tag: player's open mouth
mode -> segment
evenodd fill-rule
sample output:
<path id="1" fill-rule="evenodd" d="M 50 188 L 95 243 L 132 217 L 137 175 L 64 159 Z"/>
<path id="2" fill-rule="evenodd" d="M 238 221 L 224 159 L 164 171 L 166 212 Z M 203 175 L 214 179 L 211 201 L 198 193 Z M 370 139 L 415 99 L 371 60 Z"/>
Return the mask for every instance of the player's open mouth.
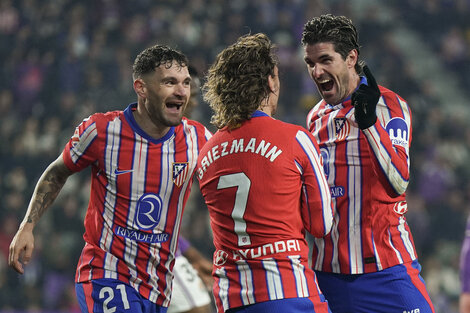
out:
<path id="1" fill-rule="evenodd" d="M 322 91 L 330 91 L 334 86 L 334 81 L 332 80 L 323 80 L 321 81 L 317 81 L 317 82 L 319 86 Z"/>
<path id="2" fill-rule="evenodd" d="M 183 103 L 181 102 L 168 102 L 167 104 L 166 102 L 166 107 L 169 108 L 176 108 L 178 111 L 183 105 Z"/>

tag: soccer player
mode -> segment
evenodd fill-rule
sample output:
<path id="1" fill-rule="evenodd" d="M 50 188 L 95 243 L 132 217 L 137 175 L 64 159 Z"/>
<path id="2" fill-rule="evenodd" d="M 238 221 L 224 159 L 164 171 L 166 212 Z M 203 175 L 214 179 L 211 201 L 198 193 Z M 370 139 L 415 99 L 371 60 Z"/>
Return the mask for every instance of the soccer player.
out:
<path id="1" fill-rule="evenodd" d="M 174 277 L 172 295 L 170 304 L 167 313 L 211 313 L 211 299 L 208 290 L 210 287 L 212 280 L 211 274 L 212 270 L 212 263 L 203 256 L 198 250 L 191 246 L 190 242 L 181 236 L 178 238 L 178 246 L 175 258 L 175 264 L 173 270 Z M 185 109 L 184 116 L 189 118 L 194 111 L 199 105 L 198 97 L 200 93 L 200 79 L 195 68 L 189 65 L 188 68 L 191 79 L 191 89 L 189 101 Z"/>
<path id="2" fill-rule="evenodd" d="M 333 215 L 330 192 L 323 171 L 318 147 L 312 135 L 304 128 L 276 120 L 272 116 L 276 111 L 280 88 L 277 60 L 270 40 L 263 34 L 241 36 L 237 42 L 223 50 L 209 70 L 206 83 L 203 88 L 204 97 L 214 111 L 211 122 L 219 129 L 203 148 L 198 159 L 197 172 L 201 191 L 209 210 L 215 248 L 213 277 L 215 281 L 213 290 L 218 312 L 274 313 L 329 312 L 328 306 L 316 283 L 315 274 L 308 264 L 308 249 L 305 229 L 320 238 L 330 231 Z"/>
<path id="3" fill-rule="evenodd" d="M 188 61 L 185 55 L 167 46 L 156 45 L 146 49 L 136 57 L 133 67 L 133 85 L 138 101 L 129 105 L 125 110 L 93 114 L 80 123 L 59 157 L 51 163 L 42 175 L 37 184 L 24 219 L 10 246 L 9 264 L 19 273 L 25 272 L 23 266 L 30 261 L 34 245 L 33 229 L 43 214 L 55 199 L 69 176 L 91 166 L 91 184 L 90 199 L 85 219 L 84 247 L 78 263 L 76 275 L 76 292 L 82 312 L 138 312 L 155 313 L 166 312 L 172 287 L 172 270 L 183 209 L 190 191 L 199 150 L 212 134 L 200 123 L 182 117 L 189 98 L 191 78 L 187 68 Z"/>
<path id="4" fill-rule="evenodd" d="M 316 271 L 319 285 L 326 297 L 333 312 L 435 312 L 420 273 L 420 267 L 409 226 L 406 221 L 407 204 L 405 194 L 409 178 L 409 153 L 411 138 L 411 112 L 407 102 L 395 93 L 377 84 L 368 67 L 359 62 L 359 47 L 357 31 L 351 20 L 343 16 L 334 16 L 329 14 L 314 18 L 305 24 L 302 36 L 302 41 L 307 69 L 323 99 L 308 113 L 307 125 L 319 144 L 336 214 L 330 234 L 324 238 L 315 238 L 311 263 Z"/>

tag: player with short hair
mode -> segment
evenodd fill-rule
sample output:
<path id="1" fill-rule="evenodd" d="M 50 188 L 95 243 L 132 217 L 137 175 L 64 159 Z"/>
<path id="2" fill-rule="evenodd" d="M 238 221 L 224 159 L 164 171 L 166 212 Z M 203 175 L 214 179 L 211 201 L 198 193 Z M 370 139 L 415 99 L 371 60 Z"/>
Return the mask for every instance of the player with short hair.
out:
<path id="1" fill-rule="evenodd" d="M 188 71 L 188 60 L 184 54 L 167 46 L 155 45 L 144 50 L 136 58 L 133 67 L 133 85 L 138 101 L 129 105 L 125 110 L 94 114 L 84 120 L 77 128 L 61 154 L 43 173 L 37 184 L 24 219 L 10 246 L 9 264 L 20 273 L 24 272 L 23 266 L 30 261 L 34 245 L 33 228 L 43 214 L 56 198 L 69 176 L 91 166 L 91 184 L 90 199 L 85 220 L 84 247 L 78 263 L 76 275 L 76 291 L 81 310 L 85 312 L 132 312 L 165 313 L 170 300 L 173 276 L 172 271 L 183 209 L 191 188 L 193 175 L 199 151 L 211 134 L 202 124 L 184 118 L 183 113 L 189 99 L 191 78 Z"/>
<path id="2" fill-rule="evenodd" d="M 422 278 L 412 236 L 405 217 L 407 206 L 405 194 L 409 179 L 409 153 L 411 138 L 411 111 L 406 101 L 395 93 L 382 86 L 378 86 L 370 70 L 359 61 L 360 48 L 356 29 L 351 20 L 345 17 L 328 14 L 312 19 L 305 24 L 302 36 L 302 42 L 307 69 L 323 99 L 307 115 L 307 125 L 319 144 L 336 214 L 332 230 L 328 236 L 314 239 L 313 256 L 313 267 L 316 271 L 319 285 L 328 300 L 333 312 L 435 312 Z"/>
<path id="3" fill-rule="evenodd" d="M 193 247 L 189 241 L 180 235 L 178 242 L 178 246 L 175 258 L 175 264 L 173 270 L 174 277 L 171 301 L 167 313 L 212 313 L 211 300 L 208 289 L 212 283 L 212 263 L 195 248 Z M 184 112 L 185 117 L 190 118 L 199 105 L 200 86 L 200 80 L 197 70 L 189 64 L 188 68 L 191 79 L 191 89 L 190 98 Z"/>
<path id="4" fill-rule="evenodd" d="M 277 58 L 270 40 L 263 34 L 241 36 L 236 42 L 219 53 L 214 64 L 210 67 L 206 83 L 203 88 L 204 96 L 214 111 L 212 122 L 219 129 L 203 148 L 198 160 L 197 173 L 202 194 L 209 210 L 215 248 L 213 276 L 215 280 L 213 291 L 218 312 L 274 313 L 329 312 L 328 305 L 317 285 L 315 275 L 308 263 L 308 247 L 305 238 L 306 230 L 319 237 L 325 236 L 330 230 L 333 216 L 330 193 L 323 171 L 318 147 L 312 135 L 305 128 L 276 120 L 271 116 L 276 112 L 280 88 Z"/>

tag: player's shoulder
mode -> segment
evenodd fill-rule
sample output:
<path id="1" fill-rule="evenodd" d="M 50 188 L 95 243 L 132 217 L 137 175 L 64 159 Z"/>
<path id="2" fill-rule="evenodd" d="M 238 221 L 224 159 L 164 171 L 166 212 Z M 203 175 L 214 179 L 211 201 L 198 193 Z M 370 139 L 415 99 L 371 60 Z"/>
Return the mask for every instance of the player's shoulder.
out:
<path id="1" fill-rule="evenodd" d="M 116 111 L 100 112 L 96 112 L 92 114 L 87 118 L 85 119 L 89 119 L 96 122 L 104 120 L 105 121 L 109 121 L 115 119 L 115 118 L 120 116 L 123 112 L 124 111 L 114 110 Z"/>
<path id="2" fill-rule="evenodd" d="M 120 116 L 123 112 L 121 111 L 115 110 L 117 111 L 100 112 L 96 112 L 84 118 L 83 119 L 80 124 L 83 125 L 89 125 L 93 124 L 100 125 L 106 124 L 110 121 L 114 120 L 115 118 Z"/>
<path id="3" fill-rule="evenodd" d="M 324 99 L 320 99 L 312 108 L 310 111 L 311 112 L 315 112 L 325 107 L 327 103 L 326 102 Z"/>
<path id="4" fill-rule="evenodd" d="M 381 93 L 382 97 L 386 98 L 385 99 L 385 101 L 391 101 L 397 103 L 400 101 L 402 102 L 406 102 L 399 94 L 383 86 L 379 85 L 379 89 Z"/>
<path id="5" fill-rule="evenodd" d="M 123 111 L 117 110 L 113 110 L 115 111 L 101 112 L 97 112 L 92 114 L 83 120 L 82 123 L 89 125 L 93 123 L 96 124 L 97 129 L 98 128 L 107 127 L 108 123 L 118 118 L 122 120 L 125 119 L 124 116 Z"/>
<path id="6" fill-rule="evenodd" d="M 319 114 L 320 110 L 321 110 L 326 107 L 326 102 L 322 99 L 316 103 L 309 111 L 307 114 L 307 123 L 308 123 L 315 117 Z"/>
<path id="7" fill-rule="evenodd" d="M 185 124 L 197 127 L 202 129 L 206 127 L 201 123 L 195 120 L 189 119 L 187 117 L 183 117 L 182 120 L 182 124 Z"/>
<path id="8" fill-rule="evenodd" d="M 411 118 L 411 109 L 407 101 L 405 100 L 399 95 L 395 92 L 383 86 L 379 86 L 381 93 L 382 97 L 378 104 L 377 110 L 387 111 L 388 113 L 383 116 L 390 116 L 390 118 L 398 117 L 402 117 L 406 119 Z"/>
<path id="9" fill-rule="evenodd" d="M 284 130 L 288 130 L 293 132 L 297 132 L 299 130 L 304 130 L 304 127 L 303 127 L 299 125 L 288 122 L 283 121 L 279 120 L 273 120 L 279 125 L 277 126 L 281 128 Z"/>
<path id="10" fill-rule="evenodd" d="M 197 133 L 203 137 L 207 140 L 212 137 L 213 134 L 201 123 L 200 122 L 183 117 L 181 122 L 179 126 L 178 127 L 184 131 L 182 132 L 188 132 L 190 128 L 195 128 Z"/>
<path id="11" fill-rule="evenodd" d="M 295 124 L 283 121 L 276 119 L 272 118 L 267 124 L 268 126 L 266 130 L 267 132 L 276 133 L 280 136 L 288 137 L 292 138 L 297 136 L 299 132 L 303 132 L 308 133 L 308 130 L 302 126 Z"/>

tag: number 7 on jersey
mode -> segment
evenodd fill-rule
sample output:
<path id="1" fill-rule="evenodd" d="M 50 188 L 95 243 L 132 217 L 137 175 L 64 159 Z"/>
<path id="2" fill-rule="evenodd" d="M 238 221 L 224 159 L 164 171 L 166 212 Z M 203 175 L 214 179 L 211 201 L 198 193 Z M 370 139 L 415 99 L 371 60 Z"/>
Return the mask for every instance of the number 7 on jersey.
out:
<path id="1" fill-rule="evenodd" d="M 219 182 L 217 188 L 218 190 L 233 187 L 237 187 L 234 207 L 231 216 L 234 221 L 234 231 L 238 237 L 238 246 L 245 246 L 251 244 L 251 240 L 249 236 L 246 231 L 246 222 L 243 218 L 246 208 L 251 182 L 249 178 L 243 173 L 236 173 L 234 174 L 226 175 L 219 177 Z"/>

